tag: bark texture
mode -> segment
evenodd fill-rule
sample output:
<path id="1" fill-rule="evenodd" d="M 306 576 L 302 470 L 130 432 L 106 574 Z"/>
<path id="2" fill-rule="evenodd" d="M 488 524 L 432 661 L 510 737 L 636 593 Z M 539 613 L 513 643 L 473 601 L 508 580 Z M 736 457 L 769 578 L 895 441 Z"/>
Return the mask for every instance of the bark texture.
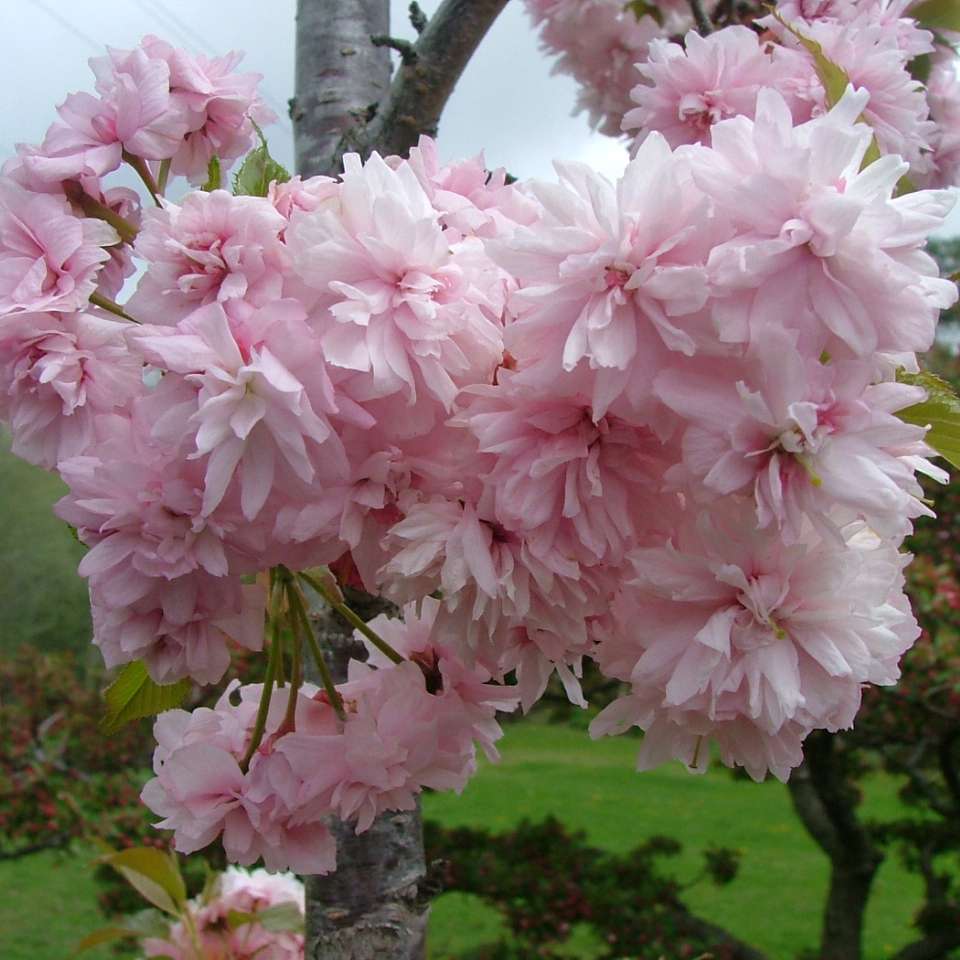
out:
<path id="1" fill-rule="evenodd" d="M 339 173 L 342 154 L 362 145 L 367 121 L 389 88 L 391 71 L 389 50 L 371 44 L 370 35 L 384 34 L 389 28 L 389 0 L 297 0 L 295 96 L 291 104 L 291 117 L 294 129 L 297 172 L 304 176 Z"/>
<path id="2" fill-rule="evenodd" d="M 843 771 L 843 758 L 838 754 L 836 738 L 822 731 L 809 736 L 804 746 L 805 760 L 792 774 L 788 784 L 794 808 L 807 830 L 829 858 L 831 867 L 829 890 L 824 912 L 819 960 L 860 960 L 862 955 L 863 923 L 872 883 L 884 856 L 856 815 L 858 798 Z"/>
<path id="3" fill-rule="evenodd" d="M 386 98 L 380 105 L 366 132 L 366 148 L 386 154 L 405 155 L 422 134 L 436 136 L 442 112 L 468 62 L 508 0 L 445 0 L 425 25 L 414 47 L 405 53 Z"/>
<path id="4" fill-rule="evenodd" d="M 378 818 L 367 832 L 357 835 L 352 824 L 337 821 L 330 825 L 338 846 L 338 870 L 327 877 L 307 877 L 307 960 L 423 960 L 429 907 L 424 891 L 426 871 L 420 809 L 411 812 L 389 813 Z M 348 660 L 365 658 L 365 648 L 353 639 L 352 630 L 329 608 L 318 602 L 311 615 L 322 648 L 327 654 L 332 674 L 337 682 L 345 680 Z M 366 620 L 385 610 L 384 602 L 365 594 L 351 593 L 347 601 Z"/>

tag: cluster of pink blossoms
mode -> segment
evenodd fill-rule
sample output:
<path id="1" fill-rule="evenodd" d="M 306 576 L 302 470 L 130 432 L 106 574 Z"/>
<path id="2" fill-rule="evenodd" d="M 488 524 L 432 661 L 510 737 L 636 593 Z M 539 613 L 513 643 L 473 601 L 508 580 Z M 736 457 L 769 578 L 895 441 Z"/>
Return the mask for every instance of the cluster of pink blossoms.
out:
<path id="1" fill-rule="evenodd" d="M 782 0 L 776 15 L 758 19 L 754 27 L 732 24 L 703 37 L 696 32 L 687 2 L 649 4 L 607 0 L 526 0 L 528 11 L 540 30 L 544 50 L 557 55 L 556 70 L 573 75 L 581 87 L 576 109 L 587 111 L 592 125 L 614 136 L 623 131 L 639 143 L 653 131 L 663 134 L 671 145 L 710 142 L 710 130 L 718 121 L 736 116 L 754 116 L 760 89 L 779 90 L 797 124 L 828 111 L 828 91 L 818 73 L 812 41 L 831 62 L 842 69 L 854 86 L 871 94 L 863 117 L 872 127 L 882 152 L 898 154 L 909 162 L 912 182 L 925 186 L 951 186 L 960 178 L 958 94 L 955 48 L 910 18 L 911 0 Z M 724 5 L 705 3 L 705 10 L 720 20 Z M 758 17 L 767 12 L 764 5 L 756 4 Z M 915 76 L 928 75 L 926 86 Z"/>
<path id="2" fill-rule="evenodd" d="M 302 960 L 304 956 L 304 938 L 302 918 L 297 931 L 294 923 L 276 923 L 266 919 L 277 915 L 277 908 L 282 908 L 292 919 L 305 913 L 305 893 L 303 883 L 291 874 L 273 874 L 261 869 L 250 872 L 229 866 L 217 879 L 213 888 L 187 906 L 194 929 L 193 934 L 182 921 L 173 922 L 166 937 L 146 937 L 142 943 L 145 958 L 165 958 L 171 960 Z"/>
<path id="3" fill-rule="evenodd" d="M 60 474 L 70 489 L 56 509 L 89 548 L 80 570 L 89 579 L 96 642 L 109 666 L 143 660 L 155 682 L 220 680 L 234 643 L 258 650 L 271 623 L 271 664 L 265 684 L 229 688 L 214 709 L 165 712 L 156 723 L 155 775 L 142 794 L 185 853 L 221 838 L 230 859 L 308 873 L 335 869 L 331 814 L 367 828 L 382 811 L 410 809 L 422 788 L 461 790 L 475 768 L 477 745 L 493 757 L 498 711 L 532 707 L 556 674 L 572 702 L 585 705 L 579 681 L 586 657 L 628 691 L 593 721 L 593 736 L 642 727 L 641 769 L 674 757 L 701 771 L 715 742 L 725 763 L 786 779 L 809 731 L 850 726 L 865 683 L 890 684 L 918 629 L 904 596 L 902 540 L 925 507 L 916 472 L 939 475 L 921 429 L 896 416 L 925 395 L 895 378 L 932 344 L 938 313 L 958 296 L 922 248 L 954 203 L 944 190 L 899 191 L 923 147 L 909 125 L 899 152 L 869 122 L 882 114 L 870 87 L 852 85 L 831 109 L 785 75 L 806 53 L 736 26 L 657 54 L 652 117 L 699 56 L 721 63 L 716 111 L 688 137 L 662 113 L 616 184 L 579 164 L 557 164 L 558 181 L 512 184 L 477 159 L 442 166 L 429 139 L 403 157 L 347 157 L 342 177 L 274 181 L 264 197 L 207 188 L 145 207 L 101 178 L 126 160 L 160 193 L 168 172 L 198 177 L 212 155 L 229 162 L 262 110 L 250 80 L 230 73 L 234 61 L 193 61 L 154 40 L 96 64 L 100 97 L 70 97 L 44 146 L 20 149 L 0 183 L 0 405 L 19 454 Z M 294 581 L 332 563 L 345 581 L 394 601 L 403 615 L 371 622 L 366 663 L 352 662 L 348 680 L 269 699 L 283 654 L 282 614 L 295 644 L 308 622 Z M 916 51 L 927 41 L 891 4 L 833 21 Z M 122 309 L 113 301 L 137 260 L 142 274 Z M 545 18 L 571 12 L 574 4 L 540 3 Z"/>

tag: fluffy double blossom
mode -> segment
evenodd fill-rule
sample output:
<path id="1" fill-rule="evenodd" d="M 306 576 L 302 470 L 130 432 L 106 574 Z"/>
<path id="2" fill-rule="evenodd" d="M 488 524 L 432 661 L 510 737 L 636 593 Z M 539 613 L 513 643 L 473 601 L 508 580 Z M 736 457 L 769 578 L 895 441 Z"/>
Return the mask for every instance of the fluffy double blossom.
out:
<path id="1" fill-rule="evenodd" d="M 639 130 L 634 157 L 614 184 L 580 163 L 558 163 L 556 181 L 513 183 L 478 157 L 446 166 L 426 138 L 407 157 L 346 158 L 342 176 L 274 181 L 261 197 L 214 189 L 142 204 L 102 180 L 126 161 L 156 193 L 169 174 L 197 178 L 214 154 L 225 164 L 248 148 L 264 112 L 250 77 L 234 73 L 235 59 L 192 59 L 155 39 L 94 62 L 98 94 L 73 94 L 41 146 L 20 148 L 0 181 L 0 409 L 19 455 L 60 475 L 69 489 L 55 509 L 85 545 L 96 643 L 109 667 L 142 660 L 155 683 L 220 681 L 236 645 L 272 653 L 264 684 L 231 685 L 213 708 L 168 711 L 157 719 L 154 773 L 142 796 L 184 853 L 220 839 L 231 861 L 316 874 L 336 868 L 331 815 L 366 829 L 383 811 L 411 809 L 423 788 L 462 790 L 476 767 L 477 748 L 495 759 L 499 711 L 532 708 L 555 675 L 572 702 L 587 706 L 579 682 L 586 661 L 625 686 L 590 728 L 595 737 L 641 727 L 641 768 L 674 758 L 702 771 L 716 742 L 723 763 L 787 778 L 811 730 L 849 727 L 865 683 L 890 684 L 918 630 L 903 593 L 903 538 L 926 511 L 916 473 L 938 475 L 923 430 L 897 416 L 925 394 L 896 380 L 932 344 L 937 317 L 957 296 L 923 248 L 953 204 L 946 191 L 911 187 L 952 179 L 948 61 L 937 61 L 926 91 L 900 73 L 931 41 L 898 4 L 787 4 L 763 35 L 745 25 L 671 41 L 690 26 L 683 4 L 638 21 L 632 5 L 537 0 L 546 42 L 609 72 L 590 80 L 615 98 L 637 85 L 627 124 Z M 299 684 L 298 659 L 278 673 L 284 643 L 306 639 L 292 583 L 332 584 L 322 568 L 397 605 L 370 623 L 343 683 Z M 870 37 L 862 74 L 831 107 L 800 34 L 837 53 Z M 136 263 L 140 277 L 122 308 L 113 302 Z M 642 60 L 641 74 L 625 83 L 618 64 Z M 937 103 L 933 129 L 915 97 Z"/>
<path id="2" fill-rule="evenodd" d="M 303 882 L 290 873 L 272 874 L 262 869 L 250 871 L 231 866 L 227 868 L 203 894 L 188 904 L 197 942 L 182 921 L 173 922 L 165 936 L 145 937 L 141 944 L 145 958 L 155 957 L 170 960 L 193 960 L 197 955 L 207 958 L 230 958 L 236 960 L 302 960 L 304 953 L 303 919 L 298 925 L 293 918 L 305 915 L 305 894 Z M 294 922 L 275 923 L 280 911 L 284 911 L 282 919 Z"/>

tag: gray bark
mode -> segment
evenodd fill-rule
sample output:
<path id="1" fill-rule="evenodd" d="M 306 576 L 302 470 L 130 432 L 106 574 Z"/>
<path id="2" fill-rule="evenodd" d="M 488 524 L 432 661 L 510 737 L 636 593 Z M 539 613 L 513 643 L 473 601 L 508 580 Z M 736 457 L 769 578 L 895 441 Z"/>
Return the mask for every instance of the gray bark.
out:
<path id="1" fill-rule="evenodd" d="M 338 869 L 329 876 L 307 878 L 307 917 L 306 960 L 423 960 L 429 907 L 423 886 L 426 874 L 420 808 L 415 811 L 383 814 L 364 834 L 356 835 L 353 824 L 337 821 L 330 825 L 337 842 Z M 334 612 L 318 603 L 310 616 L 336 682 L 344 681 L 349 659 L 365 659 L 365 647 L 353 639 L 352 630 Z M 365 594 L 351 593 L 349 604 L 367 620 L 386 608 L 380 600 Z"/>
<path id="2" fill-rule="evenodd" d="M 340 172 L 340 156 L 361 143 L 368 118 L 389 89 L 391 70 L 389 50 L 373 46 L 369 37 L 389 31 L 389 0 L 298 0 L 297 9 L 295 96 L 291 104 L 291 117 L 294 129 L 297 172 L 304 176 Z"/>

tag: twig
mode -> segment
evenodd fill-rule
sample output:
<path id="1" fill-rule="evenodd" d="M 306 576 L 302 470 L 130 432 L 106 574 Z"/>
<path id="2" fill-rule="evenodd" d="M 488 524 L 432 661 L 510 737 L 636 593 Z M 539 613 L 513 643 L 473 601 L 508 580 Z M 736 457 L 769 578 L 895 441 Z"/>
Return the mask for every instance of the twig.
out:
<path id="1" fill-rule="evenodd" d="M 688 0 L 698 31 L 702 35 L 707 35 L 713 32 L 713 27 L 709 17 L 705 11 L 701 0 Z"/>
<path id="2" fill-rule="evenodd" d="M 428 18 L 416 0 L 412 0 L 408 9 L 411 24 L 419 35 L 423 33 L 428 23 Z"/>
<path id="3" fill-rule="evenodd" d="M 321 682 L 329 700 L 338 717 L 341 721 L 345 720 L 345 712 L 342 699 L 337 689 L 325 659 L 318 643 L 306 611 L 306 603 L 301 590 L 295 580 L 290 580 L 288 587 L 288 594 L 294 619 L 299 622 L 307 638 L 312 654 L 321 677 Z"/>
<path id="4" fill-rule="evenodd" d="M 375 150 L 385 155 L 406 155 L 422 134 L 436 136 L 441 114 L 469 60 L 508 0 L 445 0 L 425 25 L 413 48 L 416 59 L 406 58 L 396 72 L 388 93 L 380 102 L 375 117 L 363 130 L 355 130 L 341 140 L 333 161 L 334 168 L 339 168 L 344 153 L 354 150 L 366 155 Z"/>
<path id="5" fill-rule="evenodd" d="M 351 608 L 344 602 L 333 595 L 327 587 L 318 579 L 304 572 L 299 572 L 298 576 L 313 589 L 338 613 L 352 626 L 359 631 L 382 653 L 394 663 L 398 664 L 404 662 L 404 658 L 385 641 Z"/>
<path id="6" fill-rule="evenodd" d="M 161 206 L 160 195 L 162 192 L 144 160 L 140 157 L 130 154 L 125 149 L 122 153 L 122 159 L 137 172 L 157 206 Z"/>
<path id="7" fill-rule="evenodd" d="M 93 305 L 113 314 L 123 319 L 136 324 L 140 324 L 140 321 L 125 312 L 118 303 L 95 291 L 89 295 L 89 302 Z"/>
<path id="8" fill-rule="evenodd" d="M 371 35 L 370 40 L 373 45 L 379 47 L 386 47 L 397 51 L 401 57 L 401 61 L 404 66 L 411 66 L 417 62 L 418 56 L 415 45 L 409 41 L 399 38 L 392 37 L 387 35 Z"/>
<path id="9" fill-rule="evenodd" d="M 240 765 L 245 774 L 251 761 L 263 738 L 278 667 L 278 661 L 282 655 L 282 637 L 280 629 L 280 602 L 283 596 L 281 585 L 277 582 L 274 587 L 270 621 L 270 647 L 264 685 L 250 743 Z"/>

